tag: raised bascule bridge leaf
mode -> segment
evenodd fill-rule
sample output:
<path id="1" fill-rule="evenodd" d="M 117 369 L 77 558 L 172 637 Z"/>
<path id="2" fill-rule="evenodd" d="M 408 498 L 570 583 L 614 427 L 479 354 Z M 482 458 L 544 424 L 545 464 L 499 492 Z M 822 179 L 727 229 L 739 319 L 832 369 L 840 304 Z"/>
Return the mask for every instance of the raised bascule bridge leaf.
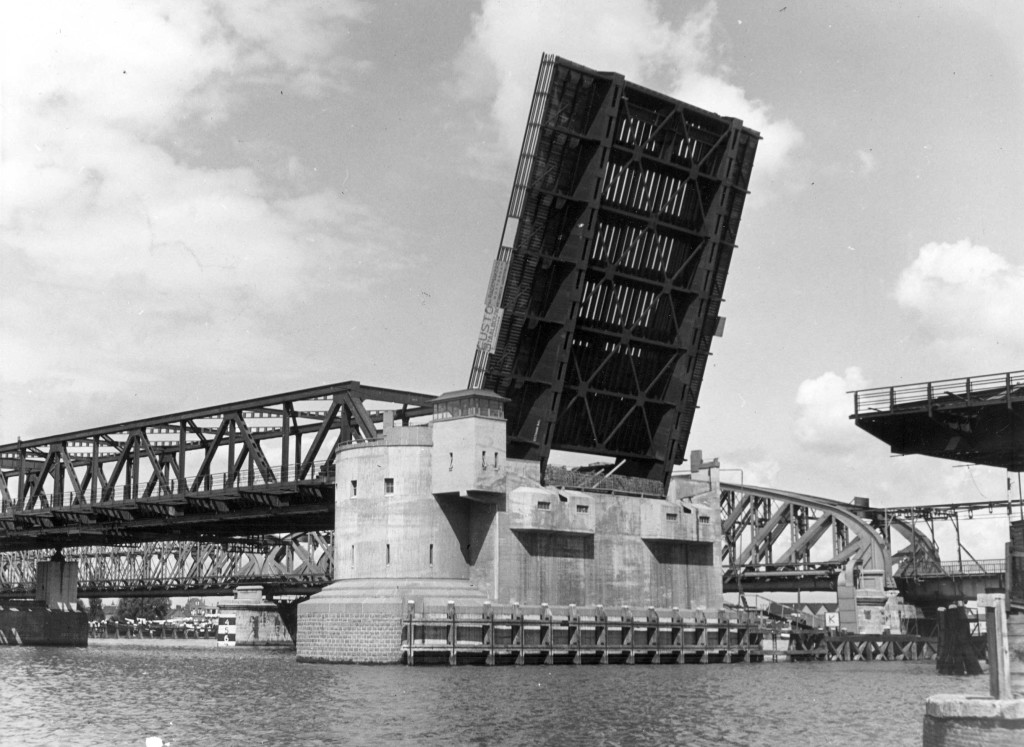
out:
<path id="1" fill-rule="evenodd" d="M 501 241 L 486 298 L 484 316 L 469 387 L 490 389 L 508 398 L 508 456 L 546 462 L 553 449 L 612 457 L 621 462 L 618 474 L 666 482 L 673 466 L 682 462 L 713 337 L 725 326 L 719 312 L 759 135 L 734 118 L 722 117 L 626 81 L 622 75 L 595 71 L 556 56 L 543 56 Z"/>

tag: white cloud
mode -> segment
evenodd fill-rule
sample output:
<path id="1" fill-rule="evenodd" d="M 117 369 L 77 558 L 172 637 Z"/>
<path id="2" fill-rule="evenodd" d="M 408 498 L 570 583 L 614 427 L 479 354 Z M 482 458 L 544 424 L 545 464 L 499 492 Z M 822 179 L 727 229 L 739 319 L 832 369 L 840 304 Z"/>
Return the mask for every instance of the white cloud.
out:
<path id="1" fill-rule="evenodd" d="M 147 382 L 164 375 L 185 392 L 198 362 L 208 376 L 235 370 L 255 371 L 283 347 L 297 344 L 281 312 L 314 297 L 328 283 L 354 291 L 395 267 L 398 233 L 367 209 L 333 191 L 314 189 L 295 155 L 278 146 L 279 168 L 259 170 L 221 145 L 250 88 L 270 84 L 300 95 L 342 89 L 356 63 L 339 46 L 345 26 L 362 17 L 359 3 L 68 3 L 7 3 L 0 5 L 3 116 L 0 220 L 0 425 L 38 421 L 32 404 L 40 391 L 58 392 L 88 408 L 101 391 L 144 390 Z M 112 410 L 96 416 L 93 424 L 119 416 Z"/>
<path id="2" fill-rule="evenodd" d="M 936 346 L 960 354 L 971 354 L 973 365 L 986 365 L 986 359 L 996 363 L 1024 352 L 1024 327 L 1020 323 L 1020 300 L 1024 295 L 1024 266 L 1011 264 L 1007 259 L 987 248 L 964 239 L 955 243 L 930 243 L 920 249 L 917 258 L 900 274 L 895 293 L 898 304 L 918 315 L 921 325 Z"/>
<path id="3" fill-rule="evenodd" d="M 777 460 L 769 458 L 764 459 L 742 462 L 742 473 L 738 475 L 723 470 L 722 480 L 729 482 L 735 482 L 737 476 L 742 477 L 744 484 L 764 487 L 776 485 L 778 476 L 781 470 L 781 465 Z"/>
<path id="4" fill-rule="evenodd" d="M 858 149 L 855 153 L 859 166 L 859 170 L 862 175 L 866 175 L 874 172 L 877 167 L 877 158 L 870 149 Z"/>
<path id="5" fill-rule="evenodd" d="M 796 397 L 798 413 L 795 425 L 795 436 L 802 446 L 825 452 L 846 452 L 854 444 L 859 443 L 861 435 L 849 418 L 852 410 L 852 397 L 850 391 L 866 388 L 868 384 L 859 367 L 848 367 L 842 375 L 832 372 L 826 372 L 817 378 L 805 380 L 799 385 Z"/>
<path id="6" fill-rule="evenodd" d="M 552 52 L 591 68 L 622 73 L 626 78 L 723 115 L 737 117 L 762 134 L 754 175 L 770 175 L 785 167 L 803 138 L 795 124 L 774 114 L 768 104 L 748 95 L 743 89 L 727 81 L 725 69 L 718 61 L 714 42 L 715 4 L 711 2 L 692 13 L 678 25 L 662 18 L 656 3 L 646 0 L 585 2 L 581 0 L 553 3 L 536 0 L 514 3 L 485 0 L 459 65 L 463 95 L 492 100 L 491 115 L 497 125 L 501 145 L 507 152 L 519 152 L 541 53 Z"/>

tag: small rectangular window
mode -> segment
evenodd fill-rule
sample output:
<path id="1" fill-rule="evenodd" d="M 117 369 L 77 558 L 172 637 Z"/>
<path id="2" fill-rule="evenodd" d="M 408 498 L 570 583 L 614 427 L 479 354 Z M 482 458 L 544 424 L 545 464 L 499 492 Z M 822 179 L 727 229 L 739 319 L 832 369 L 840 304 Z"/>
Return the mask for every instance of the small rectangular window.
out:
<path id="1" fill-rule="evenodd" d="M 698 521 L 702 524 L 710 524 L 710 517 L 704 516 L 700 516 Z"/>
<path id="2" fill-rule="evenodd" d="M 354 497 L 357 495 L 357 480 L 352 480 L 351 483 L 351 496 Z"/>
<path id="3" fill-rule="evenodd" d="M 678 520 L 678 514 L 676 513 L 667 513 L 666 516 L 666 520 L 674 522 Z"/>
<path id="4" fill-rule="evenodd" d="M 481 469 L 485 471 L 487 467 L 486 462 L 486 452 L 482 450 L 481 455 Z"/>
<path id="5" fill-rule="evenodd" d="M 394 478 L 385 478 L 384 483 L 384 490 L 385 494 L 394 494 Z"/>
<path id="6" fill-rule="evenodd" d="M 550 510 L 551 504 L 547 501 L 538 501 L 537 506 L 538 510 Z"/>
<path id="7" fill-rule="evenodd" d="M 589 510 L 589 506 L 585 505 L 576 505 L 576 512 L 582 514 L 586 514 Z"/>

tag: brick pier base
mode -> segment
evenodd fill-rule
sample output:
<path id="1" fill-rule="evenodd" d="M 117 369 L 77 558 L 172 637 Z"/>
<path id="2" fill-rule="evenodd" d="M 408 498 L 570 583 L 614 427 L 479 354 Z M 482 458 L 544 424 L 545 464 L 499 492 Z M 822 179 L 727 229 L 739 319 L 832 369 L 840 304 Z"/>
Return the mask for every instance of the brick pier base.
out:
<path id="1" fill-rule="evenodd" d="M 298 606 L 296 657 L 299 662 L 350 663 L 372 663 L 385 664 L 402 662 L 402 619 L 407 613 L 407 603 L 412 600 L 418 609 L 428 606 L 443 606 L 450 600 L 460 604 L 481 604 L 486 598 L 466 581 L 422 579 L 361 579 L 337 581 Z"/>

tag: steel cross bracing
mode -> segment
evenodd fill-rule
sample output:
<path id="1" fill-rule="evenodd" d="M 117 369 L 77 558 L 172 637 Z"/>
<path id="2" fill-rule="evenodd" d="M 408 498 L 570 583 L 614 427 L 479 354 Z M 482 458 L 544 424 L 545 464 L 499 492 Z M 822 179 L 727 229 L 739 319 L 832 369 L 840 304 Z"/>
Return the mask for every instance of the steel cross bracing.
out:
<path id="1" fill-rule="evenodd" d="M 433 395 L 364 386 L 358 382 L 345 382 L 0 446 L 0 550 L 123 544 L 178 539 L 225 539 L 291 532 L 333 529 L 333 459 L 338 444 L 374 439 L 389 410 L 406 424 L 430 418 Z"/>
<path id="2" fill-rule="evenodd" d="M 129 546 L 70 548 L 62 554 L 65 560 L 78 562 L 78 597 L 108 597 L 231 594 L 239 585 L 262 585 L 266 596 L 308 594 L 328 585 L 333 577 L 333 532 L 308 532 L 258 538 L 245 543 L 216 543 L 197 541 L 150 542 Z M 50 559 L 51 551 L 29 550 L 12 553 L 0 553 L 0 598 L 24 598 L 33 596 L 36 582 L 36 563 Z"/>
<path id="3" fill-rule="evenodd" d="M 877 508 L 773 489 L 722 483 L 721 501 L 723 530 L 722 559 L 725 589 L 730 591 L 834 590 L 839 573 L 856 569 L 882 571 L 887 588 L 904 588 L 920 579 L 939 577 L 951 578 L 998 575 L 1005 566 L 1005 559 L 978 560 L 959 544 L 959 519 L 987 516 L 997 510 L 1009 512 L 1015 508 L 1005 501 L 988 501 L 951 504 Z M 936 520 L 950 521 L 957 532 L 957 561 L 941 561 L 934 533 Z M 900 537 L 902 548 L 894 552 L 894 535 Z"/>
<path id="4" fill-rule="evenodd" d="M 750 591 L 834 589 L 838 575 L 847 567 L 883 571 L 887 588 L 893 586 L 889 545 L 885 537 L 851 505 L 813 496 L 772 489 L 723 483 L 721 501 L 723 529 L 722 559 L 725 589 L 729 591 Z"/>
<path id="5" fill-rule="evenodd" d="M 546 54 L 542 61 L 500 247 L 491 280 L 469 386 L 490 388 L 507 398 L 509 456 L 546 461 L 552 449 L 612 456 L 622 461 L 619 474 L 665 481 L 683 457 L 712 337 L 720 327 L 719 310 L 759 135 L 734 119 L 719 116 L 625 81 L 621 75 L 595 71 Z"/>

